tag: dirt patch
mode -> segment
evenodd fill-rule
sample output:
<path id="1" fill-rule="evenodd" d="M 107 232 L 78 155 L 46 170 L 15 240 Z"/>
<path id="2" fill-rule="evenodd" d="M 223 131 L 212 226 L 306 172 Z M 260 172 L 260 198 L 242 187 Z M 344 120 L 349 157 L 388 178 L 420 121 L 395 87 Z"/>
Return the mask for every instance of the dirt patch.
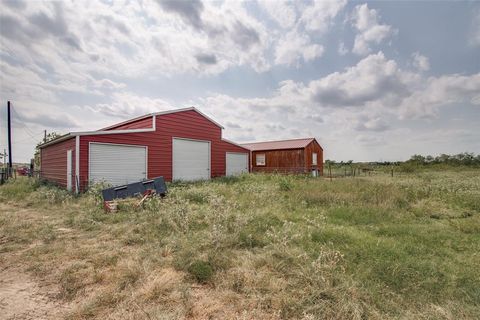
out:
<path id="1" fill-rule="evenodd" d="M 0 319 L 11 320 L 16 320 L 20 319 L 24 320 L 37 319 L 43 320 L 48 319 L 57 319 L 63 317 L 66 307 L 59 302 L 55 297 L 56 293 L 52 288 L 42 287 L 37 283 L 27 274 L 21 271 L 13 269 L 5 269 L 0 272 Z"/>

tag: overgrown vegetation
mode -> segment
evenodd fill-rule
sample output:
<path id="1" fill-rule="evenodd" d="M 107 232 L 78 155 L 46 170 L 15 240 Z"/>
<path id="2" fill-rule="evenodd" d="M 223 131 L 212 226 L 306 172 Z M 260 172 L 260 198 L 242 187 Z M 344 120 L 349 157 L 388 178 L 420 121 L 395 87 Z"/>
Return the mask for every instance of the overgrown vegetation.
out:
<path id="1" fill-rule="evenodd" d="M 337 162 L 333 160 L 325 160 L 324 171 L 325 176 L 339 177 L 368 175 L 379 173 L 394 175 L 418 172 L 446 170 L 480 169 L 480 154 L 476 155 L 469 152 L 465 152 L 453 155 L 442 154 L 437 156 L 426 155 L 428 156 L 414 155 L 407 161 L 403 161 L 363 162 L 353 162 L 353 160 Z"/>
<path id="2" fill-rule="evenodd" d="M 171 184 L 167 198 L 148 200 L 142 210 L 126 206 L 117 214 L 103 214 L 98 188 L 78 197 L 57 188 L 26 179 L 10 181 L 0 188 L 0 267 L 22 265 L 39 280 L 58 285 L 58 299 L 70 303 L 69 319 L 182 319 L 186 317 L 198 319 L 367 319 L 405 318 L 424 319 L 476 319 L 480 311 L 480 170 L 457 169 L 448 171 L 416 170 L 392 177 L 388 172 L 352 178 L 325 179 L 300 176 L 250 175 L 189 184 L 183 183 Z"/>

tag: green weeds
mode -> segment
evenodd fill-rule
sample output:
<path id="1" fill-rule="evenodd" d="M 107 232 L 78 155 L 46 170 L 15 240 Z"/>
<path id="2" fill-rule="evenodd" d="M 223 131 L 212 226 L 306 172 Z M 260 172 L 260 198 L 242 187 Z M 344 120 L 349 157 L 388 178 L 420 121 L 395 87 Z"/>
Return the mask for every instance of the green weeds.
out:
<path id="1" fill-rule="evenodd" d="M 167 317 L 175 309 L 177 318 L 194 317 L 198 310 L 230 310 L 232 315 L 250 318 L 294 318 L 301 319 L 429 318 L 442 319 L 455 318 L 474 319 L 480 312 L 480 255 L 480 175 L 477 170 L 433 171 L 406 170 L 400 175 L 379 174 L 365 177 L 328 179 L 299 176 L 265 175 L 261 174 L 217 179 L 207 182 L 169 184 L 168 197 L 147 199 L 142 210 L 126 205 L 116 214 L 103 214 L 99 186 L 78 197 L 51 186 L 44 186 L 33 180 L 19 179 L 0 187 L 1 213 L 0 220 L 1 259 L 21 259 L 39 277 L 48 277 L 60 284 L 61 298 L 72 301 L 83 301 L 68 316 L 73 319 L 90 318 L 100 319 L 113 312 L 115 318 L 142 318 L 147 313 Z M 202 283 L 200 291 L 191 291 Z M 210 306 L 204 299 L 211 296 Z M 90 292 L 83 302 L 84 292 Z M 215 316 L 213 311 L 204 318 Z"/>

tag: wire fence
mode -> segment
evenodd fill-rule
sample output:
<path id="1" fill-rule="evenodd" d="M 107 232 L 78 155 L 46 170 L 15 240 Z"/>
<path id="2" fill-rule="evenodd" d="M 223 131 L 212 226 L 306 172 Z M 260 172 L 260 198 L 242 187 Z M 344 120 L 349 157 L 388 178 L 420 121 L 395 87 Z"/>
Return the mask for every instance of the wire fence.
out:
<path id="1" fill-rule="evenodd" d="M 2 167 L 4 168 L 0 168 L 0 185 L 5 183 L 10 177 L 14 177 L 15 175 L 15 170 L 12 168 L 6 167 Z"/>
<path id="2" fill-rule="evenodd" d="M 16 167 L 10 167 L 6 166 L 8 167 L 0 167 L 0 185 L 1 185 L 7 182 L 8 180 L 17 178 L 17 176 L 25 176 L 32 177 L 38 179 L 42 176 L 40 170 L 32 170 L 29 168 L 24 166 Z"/>
<path id="3" fill-rule="evenodd" d="M 323 171 L 323 176 L 326 178 L 362 177 L 377 176 L 389 176 L 393 177 L 398 176 L 403 176 L 408 174 L 408 170 L 404 167 L 397 165 L 371 165 L 367 164 L 363 165 L 355 164 L 350 165 L 334 165 L 330 166 L 325 164 Z"/>

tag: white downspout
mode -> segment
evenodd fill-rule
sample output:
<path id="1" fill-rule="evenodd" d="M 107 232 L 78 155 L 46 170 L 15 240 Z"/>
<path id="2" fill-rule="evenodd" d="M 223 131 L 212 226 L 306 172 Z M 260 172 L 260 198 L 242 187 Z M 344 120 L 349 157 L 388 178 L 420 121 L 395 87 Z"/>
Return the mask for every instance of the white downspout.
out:
<path id="1" fill-rule="evenodd" d="M 80 136 L 77 135 L 76 138 L 76 142 L 75 151 L 76 149 L 75 156 L 75 192 L 78 194 L 80 190 L 79 191 L 80 187 Z"/>

